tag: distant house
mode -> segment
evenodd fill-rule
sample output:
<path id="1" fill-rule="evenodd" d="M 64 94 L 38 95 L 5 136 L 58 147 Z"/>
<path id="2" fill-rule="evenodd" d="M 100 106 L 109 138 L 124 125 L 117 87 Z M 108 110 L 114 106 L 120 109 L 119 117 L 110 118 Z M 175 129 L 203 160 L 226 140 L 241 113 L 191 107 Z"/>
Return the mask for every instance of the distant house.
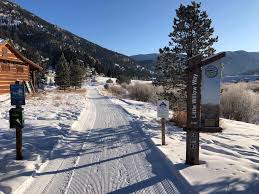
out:
<path id="1" fill-rule="evenodd" d="M 17 81 L 25 81 L 35 87 L 36 87 L 36 77 L 35 72 L 38 71 L 42 71 L 42 67 L 41 67 L 23 56 L 20 52 L 16 50 L 12 44 L 8 41 L 3 41 L 5 40 L 0 39 L 0 94 L 9 93 L 10 88 L 10 84 L 16 83 L 14 82 Z"/>
<path id="2" fill-rule="evenodd" d="M 54 85 L 55 83 L 55 78 L 56 74 L 55 70 L 51 67 L 49 67 L 45 74 L 46 84 L 50 85 Z"/>

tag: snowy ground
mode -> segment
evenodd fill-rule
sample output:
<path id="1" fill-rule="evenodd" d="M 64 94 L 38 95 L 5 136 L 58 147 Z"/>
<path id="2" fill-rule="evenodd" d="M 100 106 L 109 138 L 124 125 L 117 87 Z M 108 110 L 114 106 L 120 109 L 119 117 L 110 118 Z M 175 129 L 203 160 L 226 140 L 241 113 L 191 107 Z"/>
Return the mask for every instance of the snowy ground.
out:
<path id="1" fill-rule="evenodd" d="M 52 151 L 69 133 L 72 125 L 76 126 L 77 122 L 74 122 L 80 118 L 80 114 L 86 107 L 87 100 L 86 95 L 86 91 L 76 92 L 62 92 L 53 90 L 43 94 L 38 94 L 33 97 L 27 97 L 26 106 L 24 106 L 25 114 L 25 127 L 23 130 L 23 145 L 24 161 L 15 161 L 15 129 L 9 129 L 9 117 L 10 101 L 8 95 L 0 95 L 0 146 L 1 150 L 0 155 L 0 193 L 2 191 L 8 193 L 13 192 L 26 182 L 32 174 L 43 166 L 47 164 Z"/>
<path id="2" fill-rule="evenodd" d="M 195 166 L 191 166 L 185 165 L 185 141 L 186 135 L 183 130 L 173 126 L 172 123 L 167 125 L 166 144 L 165 146 L 161 146 L 160 130 L 157 118 L 156 117 L 156 107 L 152 104 L 134 101 L 125 99 L 121 100 L 114 97 L 110 97 L 113 103 L 120 105 L 138 121 L 142 124 L 142 128 L 151 138 L 154 143 L 171 162 L 174 166 L 196 190 L 201 193 L 243 193 L 256 194 L 259 190 L 259 157 L 258 153 L 259 149 L 259 126 L 230 120 L 222 119 L 224 129 L 223 133 L 211 134 L 201 134 L 200 145 L 201 145 L 200 158 L 201 165 Z"/>
<path id="3" fill-rule="evenodd" d="M 137 83 L 146 84 L 152 84 L 152 81 L 136 80 L 131 80 L 131 84 L 133 84 L 133 85 Z"/>
<path id="4" fill-rule="evenodd" d="M 185 133 L 180 129 L 168 124 L 167 127 L 166 146 L 161 146 L 160 130 L 156 114 L 156 107 L 151 104 L 113 97 L 106 98 L 97 94 L 95 88 L 102 89 L 106 79 L 101 79 L 100 83 L 92 84 L 87 87 L 88 93 L 58 93 L 54 90 L 49 92 L 45 95 L 41 95 L 28 99 L 25 107 L 26 127 L 23 131 L 24 139 L 24 161 L 15 161 L 15 131 L 8 128 L 8 112 L 10 108 L 8 96 L 0 96 L 0 157 L 1 161 L 0 168 L 0 192 L 31 193 L 130 193 L 134 192 L 165 193 L 194 193 L 190 185 L 197 191 L 201 193 L 243 193 L 254 194 L 259 192 L 259 159 L 258 155 L 259 145 L 259 126 L 230 120 L 222 120 L 224 129 L 222 134 L 201 134 L 201 147 L 200 158 L 201 164 L 197 166 L 185 166 Z M 141 128 L 148 135 L 146 136 L 141 132 Z"/>
<path id="5" fill-rule="evenodd" d="M 110 79 L 114 82 L 112 83 L 116 83 L 117 78 L 113 78 L 107 77 L 97 76 L 96 79 L 99 85 L 100 84 L 105 84 L 108 79 Z M 146 84 L 152 84 L 152 81 L 137 80 L 131 80 L 131 84 L 133 84 L 133 85 L 137 83 Z"/>
<path id="6" fill-rule="evenodd" d="M 159 193 L 178 194 L 182 193 L 187 194 L 194 194 L 194 192 L 188 183 L 180 178 L 171 173 L 168 163 L 166 163 L 150 141 L 142 131 L 139 125 L 124 109 L 117 105 L 112 103 L 109 99 L 98 94 L 96 87 L 90 86 L 88 89 L 88 98 L 87 111 L 83 111 L 78 122 L 74 125 L 73 130 L 62 139 L 52 152 L 49 162 L 42 168 L 36 171 L 32 177 L 25 184 L 21 185 L 15 193 L 23 194 L 48 193 L 74 193 L 78 194 L 83 193 L 99 194 L 110 193 Z"/>
<path id="7" fill-rule="evenodd" d="M 97 76 L 96 79 L 99 84 L 105 84 L 107 80 L 111 79 L 113 82 L 114 83 L 116 83 L 117 78 L 116 80 L 116 78 L 112 78 L 108 77 Z"/>

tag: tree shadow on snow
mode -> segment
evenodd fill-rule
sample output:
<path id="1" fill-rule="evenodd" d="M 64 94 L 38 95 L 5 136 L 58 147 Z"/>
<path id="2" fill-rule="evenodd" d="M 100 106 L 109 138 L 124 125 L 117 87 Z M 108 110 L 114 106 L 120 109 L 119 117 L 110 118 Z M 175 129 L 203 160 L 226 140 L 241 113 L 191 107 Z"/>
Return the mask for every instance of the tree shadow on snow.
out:
<path id="1" fill-rule="evenodd" d="M 31 164 L 39 159 L 40 155 L 40 163 L 44 163 L 50 156 L 51 151 L 58 142 L 61 136 L 64 137 L 68 136 L 68 126 L 63 125 L 63 126 L 52 127 L 32 126 L 26 123 L 26 128 L 22 129 L 23 133 L 23 160 L 17 161 L 16 158 L 16 138 L 14 129 L 6 130 L 0 130 L 0 139 L 1 137 L 0 146 L 1 150 L 0 177 L 0 188 L 2 188 L 5 181 L 8 181 L 14 178 L 19 177 L 23 177 L 21 176 L 27 177 L 31 176 L 34 171 L 30 169 L 26 168 L 26 163 L 31 161 Z M 39 167 L 35 165 L 35 170 Z"/>
<path id="2" fill-rule="evenodd" d="M 215 194 L 224 194 L 228 193 L 241 194 L 257 194 L 259 190 L 259 188 L 258 173 L 253 173 L 249 181 L 242 180 L 242 177 L 235 177 L 231 178 L 227 177 L 224 177 L 219 180 L 217 180 L 213 183 L 203 184 L 198 184 L 194 185 L 195 189 L 200 192 L 208 192 Z M 244 188 L 240 188 L 241 185 Z"/>

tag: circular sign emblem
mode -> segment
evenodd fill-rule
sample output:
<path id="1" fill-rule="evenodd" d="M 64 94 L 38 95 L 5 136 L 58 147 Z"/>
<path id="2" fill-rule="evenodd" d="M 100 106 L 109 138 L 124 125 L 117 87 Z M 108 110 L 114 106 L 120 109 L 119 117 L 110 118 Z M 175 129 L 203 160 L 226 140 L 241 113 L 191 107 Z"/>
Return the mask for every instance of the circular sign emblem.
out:
<path id="1" fill-rule="evenodd" d="M 216 66 L 210 65 L 211 66 L 207 66 L 205 69 L 205 75 L 209 78 L 213 78 L 217 76 L 218 74 L 218 68 Z"/>

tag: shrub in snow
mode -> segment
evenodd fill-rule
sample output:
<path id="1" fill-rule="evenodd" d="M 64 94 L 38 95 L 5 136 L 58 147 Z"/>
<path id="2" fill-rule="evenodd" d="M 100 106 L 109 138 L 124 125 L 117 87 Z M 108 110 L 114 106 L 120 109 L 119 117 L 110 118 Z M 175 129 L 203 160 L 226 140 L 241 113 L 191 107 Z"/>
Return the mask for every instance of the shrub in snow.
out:
<path id="1" fill-rule="evenodd" d="M 122 83 L 121 86 L 122 88 L 127 89 L 128 85 L 127 83 Z"/>
<path id="2" fill-rule="evenodd" d="M 91 79 L 91 82 L 97 82 L 96 78 L 95 77 Z"/>
<path id="3" fill-rule="evenodd" d="M 178 111 L 174 112 L 174 114 L 172 120 L 178 127 L 185 127 L 187 122 L 187 112 L 183 111 Z"/>
<path id="4" fill-rule="evenodd" d="M 105 84 L 104 87 L 107 91 L 109 88 L 109 84 Z"/>
<path id="5" fill-rule="evenodd" d="M 247 122 L 252 122 L 254 121 L 254 117 L 256 104 L 256 98 L 255 93 L 247 88 L 246 85 L 242 84 L 233 84 L 225 88 L 222 94 L 220 108 L 221 106 L 221 114 L 224 118 Z"/>
<path id="6" fill-rule="evenodd" d="M 117 78 L 116 82 L 119 84 L 125 83 L 129 84 L 131 81 L 130 77 L 125 76 L 121 75 Z"/>
<path id="7" fill-rule="evenodd" d="M 109 87 L 109 91 L 113 94 L 111 95 L 122 96 L 126 95 L 127 92 L 126 89 L 125 89 L 120 86 L 117 85 Z"/>
<path id="8" fill-rule="evenodd" d="M 156 89 L 153 85 L 149 84 L 147 84 L 137 83 L 133 85 L 129 85 L 127 88 L 128 92 L 129 92 L 129 96 L 133 99 L 137 100 L 138 101 L 142 101 L 146 102 L 149 101 L 153 101 L 156 97 Z"/>
<path id="9" fill-rule="evenodd" d="M 113 83 L 112 79 L 109 79 L 105 82 L 108 83 Z"/>

